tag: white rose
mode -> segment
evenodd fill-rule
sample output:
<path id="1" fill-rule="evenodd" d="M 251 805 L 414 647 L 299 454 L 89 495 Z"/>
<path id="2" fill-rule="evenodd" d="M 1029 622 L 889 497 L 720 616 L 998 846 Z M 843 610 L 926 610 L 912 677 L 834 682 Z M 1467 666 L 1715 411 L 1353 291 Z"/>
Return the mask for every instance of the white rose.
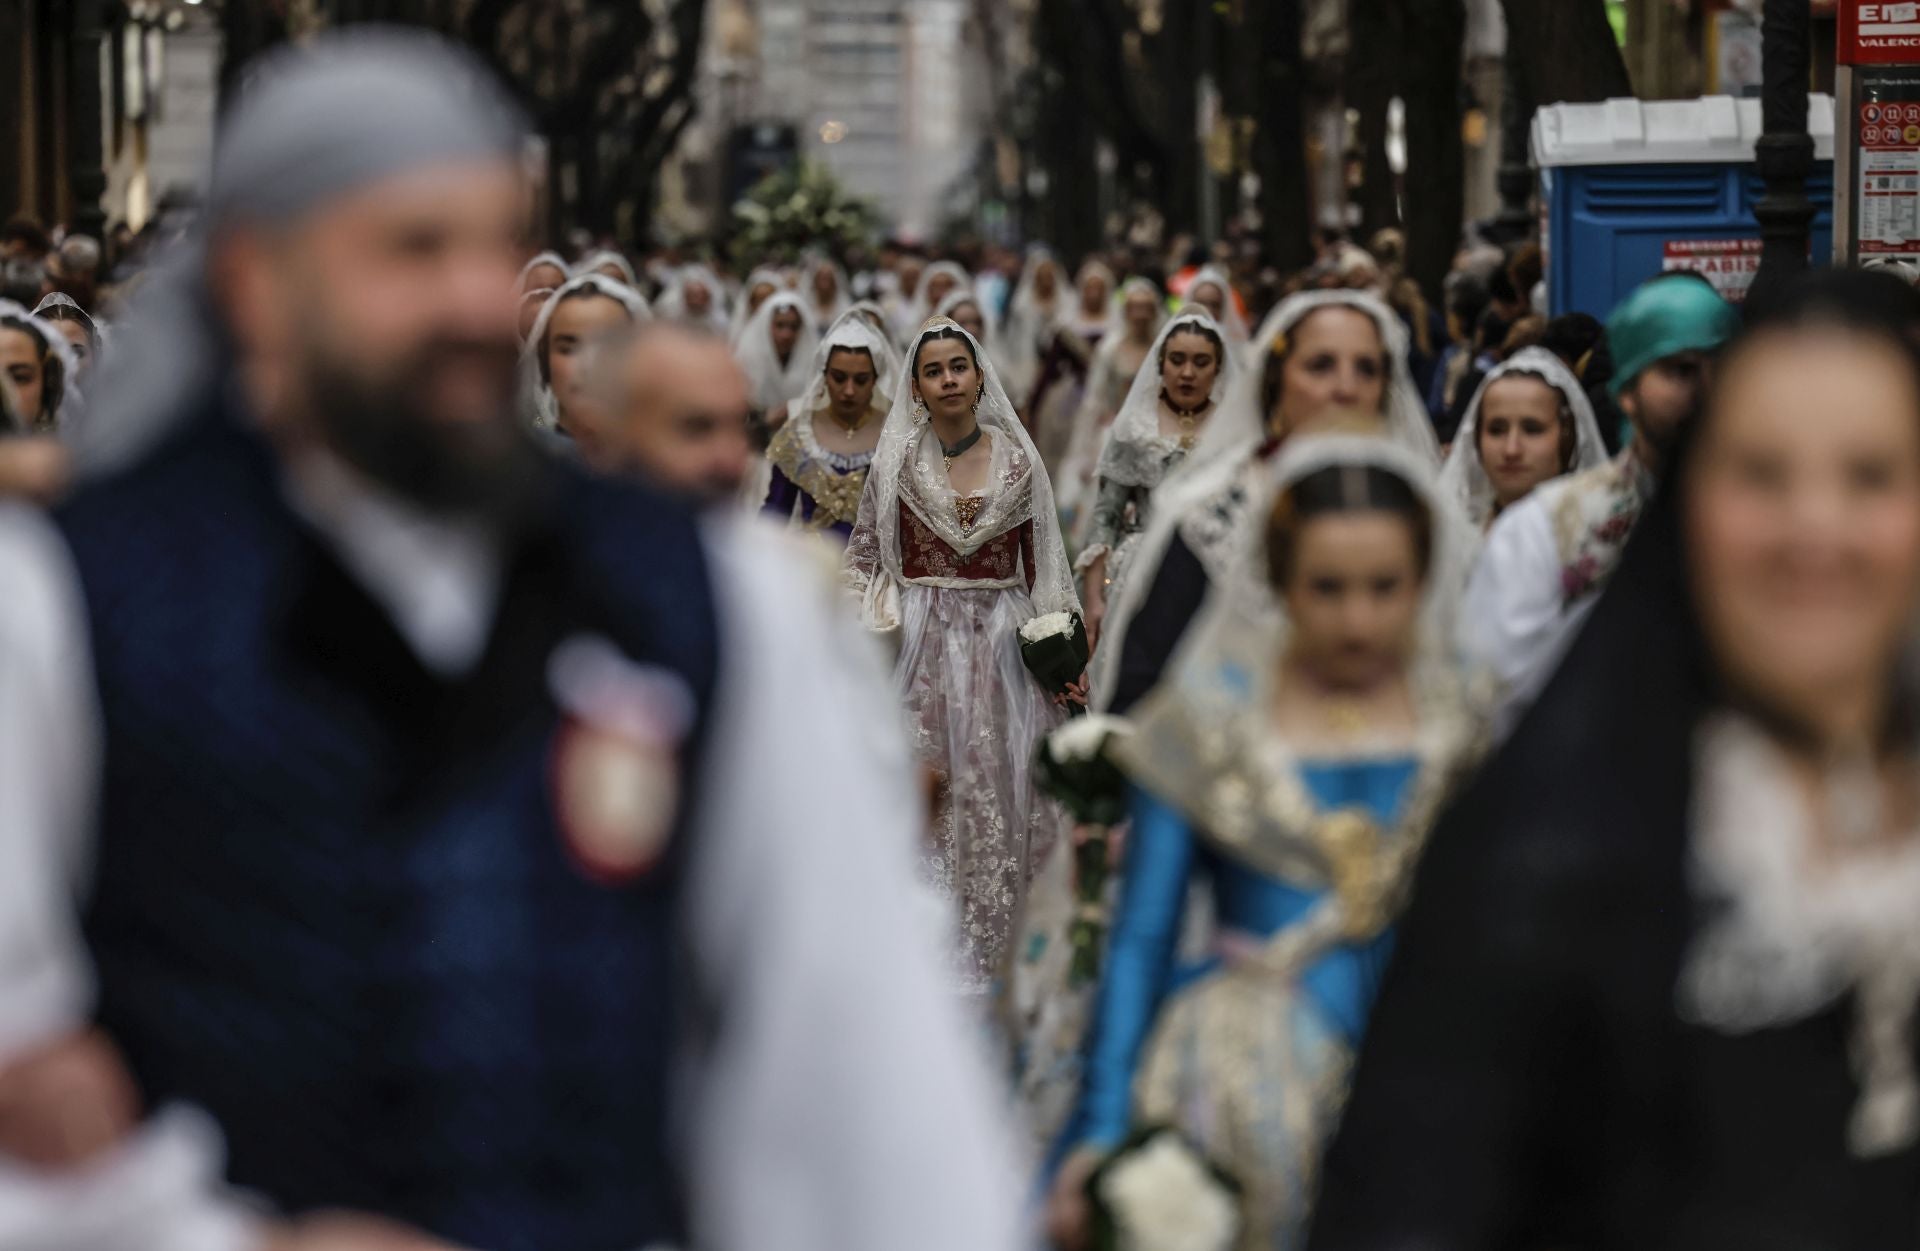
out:
<path id="1" fill-rule="evenodd" d="M 1223 1187 L 1205 1165 L 1174 1133 L 1162 1133 L 1115 1164 L 1100 1180 L 1100 1192 L 1119 1229 L 1120 1245 L 1130 1251 L 1230 1251 L 1238 1236 L 1242 1218 L 1235 1198 Z"/>
<path id="2" fill-rule="evenodd" d="M 1049 736 L 1050 750 L 1055 760 L 1063 764 L 1090 761 L 1099 755 L 1109 737 L 1123 737 L 1133 732 L 1133 726 L 1123 718 L 1107 715 L 1090 715 L 1070 720 Z"/>
<path id="3" fill-rule="evenodd" d="M 1071 636 L 1073 629 L 1073 618 L 1069 612 L 1055 612 L 1035 618 L 1021 626 L 1020 633 L 1023 640 L 1034 643 L 1053 636 Z"/>

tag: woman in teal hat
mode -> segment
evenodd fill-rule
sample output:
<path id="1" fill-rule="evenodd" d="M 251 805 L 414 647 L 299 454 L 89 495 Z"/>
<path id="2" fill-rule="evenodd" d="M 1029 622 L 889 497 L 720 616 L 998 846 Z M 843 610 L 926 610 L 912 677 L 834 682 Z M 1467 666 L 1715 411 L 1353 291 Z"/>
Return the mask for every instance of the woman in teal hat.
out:
<path id="1" fill-rule="evenodd" d="M 1676 437 L 1704 408 L 1714 355 L 1738 328 L 1738 313 L 1697 275 L 1676 273 L 1652 279 L 1628 296 L 1609 319 L 1606 337 L 1617 368 L 1608 390 L 1628 418 L 1633 433 L 1625 449 L 1609 463 L 1547 485 L 1506 511 L 1492 528 L 1469 583 L 1462 610 L 1461 645 L 1468 657 L 1498 676 L 1503 686 L 1501 725 L 1508 728 L 1546 680 L 1610 576 L 1657 481 Z"/>

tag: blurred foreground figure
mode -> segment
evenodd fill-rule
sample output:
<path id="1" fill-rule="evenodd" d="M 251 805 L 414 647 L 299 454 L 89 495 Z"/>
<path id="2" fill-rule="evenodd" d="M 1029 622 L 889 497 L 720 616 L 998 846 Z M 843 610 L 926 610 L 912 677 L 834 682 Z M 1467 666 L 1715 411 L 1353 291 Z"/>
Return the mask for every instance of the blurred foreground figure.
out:
<path id="1" fill-rule="evenodd" d="M 628 1251 L 639 1247 L 1004 1249 L 1018 1230 L 990 1088 L 914 907 L 912 771 L 854 627 L 778 553 L 703 531 L 679 505 L 540 455 L 514 414 L 518 124 L 465 57 L 423 37 L 360 34 L 321 40 L 264 65 L 222 133 L 202 246 L 149 288 L 98 414 L 121 466 L 80 489 L 51 525 L 26 512 L 0 523 L 0 1053 L 0 1247 L 416 1248 L 432 1237 L 508 1251 Z M 806 740 L 759 715 L 765 698 L 813 709 Z M 296 1220 L 275 1226 L 227 1199 L 224 1181 Z M 813 787 L 843 797 L 813 818 L 785 799 Z M 325 1208 L 370 1218 L 296 1219 Z"/>
<path id="2" fill-rule="evenodd" d="M 1434 833 L 1362 1051 L 1344 1125 L 1326 1165 L 1311 1251 L 1496 1251 L 1507 1248 L 1727 1251 L 1910 1248 L 1920 1227 L 1920 1103 L 1912 1018 L 1920 981 L 1920 692 L 1913 687 L 1920 577 L 1920 363 L 1914 351 L 1915 297 L 1887 278 L 1834 271 L 1807 277 L 1729 350 L 1703 421 L 1669 461 L 1669 478 L 1554 683 Z"/>

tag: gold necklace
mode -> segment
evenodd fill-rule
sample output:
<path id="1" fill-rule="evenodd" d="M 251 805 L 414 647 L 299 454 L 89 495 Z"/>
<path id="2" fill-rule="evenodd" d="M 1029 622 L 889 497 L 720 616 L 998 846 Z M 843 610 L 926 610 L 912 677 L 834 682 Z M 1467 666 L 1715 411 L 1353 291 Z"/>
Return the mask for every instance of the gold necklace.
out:
<path id="1" fill-rule="evenodd" d="M 952 446 L 947 445 L 941 440 L 941 445 L 945 470 L 950 473 L 952 463 L 957 458 L 963 455 L 978 443 L 983 433 L 982 428 L 976 423 L 972 432 Z"/>
<path id="2" fill-rule="evenodd" d="M 1330 698 L 1324 707 L 1329 728 L 1337 734 L 1349 737 L 1357 736 L 1369 728 L 1370 718 L 1362 701 L 1353 697 Z"/>
<path id="3" fill-rule="evenodd" d="M 1210 397 L 1205 400 L 1196 408 L 1189 410 L 1183 410 L 1173 402 L 1168 392 L 1163 388 L 1161 395 L 1161 400 L 1175 417 L 1180 427 L 1179 445 L 1182 451 L 1191 451 L 1197 438 L 1195 434 L 1197 419 L 1208 411 L 1213 404 Z"/>

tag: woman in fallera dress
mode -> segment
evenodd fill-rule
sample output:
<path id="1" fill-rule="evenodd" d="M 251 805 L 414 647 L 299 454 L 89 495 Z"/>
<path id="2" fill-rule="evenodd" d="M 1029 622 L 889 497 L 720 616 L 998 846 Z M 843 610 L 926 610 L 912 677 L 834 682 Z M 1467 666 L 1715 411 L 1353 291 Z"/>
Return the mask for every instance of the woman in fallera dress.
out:
<path id="1" fill-rule="evenodd" d="M 1609 459 L 1589 398 L 1580 382 L 1551 351 L 1528 347 L 1490 371 L 1469 404 L 1440 477 L 1442 492 L 1453 498 L 1475 529 L 1484 533 L 1505 509 L 1553 478 L 1598 467 Z"/>
<path id="2" fill-rule="evenodd" d="M 1109 598 L 1102 630 L 1105 646 L 1114 650 L 1112 682 L 1095 694 L 1104 709 L 1123 714 L 1157 682 L 1209 587 L 1246 546 L 1257 527 L 1246 509 L 1267 462 L 1286 442 L 1336 416 L 1354 412 L 1381 415 L 1389 437 L 1438 471 L 1439 444 L 1408 370 L 1405 331 L 1396 315 L 1371 294 L 1342 290 L 1298 294 L 1285 300 L 1266 319 L 1244 358 L 1240 380 L 1218 413 L 1210 417 L 1191 452 L 1157 492 L 1155 516 L 1137 544 L 1125 595 Z"/>
<path id="3" fill-rule="evenodd" d="M 1219 327 L 1203 312 L 1193 309 L 1174 318 L 1155 340 L 1104 443 L 1099 462 L 1091 525 L 1076 564 L 1082 575 L 1088 626 L 1096 641 L 1094 689 L 1104 687 L 1114 666 L 1107 653 L 1096 647 L 1107 602 L 1124 594 L 1133 550 L 1152 517 L 1152 500 L 1161 483 L 1187 456 L 1238 375 Z"/>
<path id="4" fill-rule="evenodd" d="M 803 259 L 801 289 L 808 299 L 809 309 L 815 323 L 823 332 L 835 322 L 853 305 L 851 286 L 844 268 L 827 256 L 816 254 Z"/>
<path id="5" fill-rule="evenodd" d="M 707 265 L 695 263 L 681 267 L 662 290 L 655 304 L 655 312 L 663 320 L 720 335 L 729 335 L 730 327 L 725 290 L 716 274 Z"/>
<path id="6" fill-rule="evenodd" d="M 1185 289 L 1185 303 L 1200 306 L 1220 325 L 1230 347 L 1238 348 L 1247 343 L 1250 336 L 1246 319 L 1239 306 L 1231 281 L 1224 270 L 1213 264 L 1198 271 Z"/>
<path id="7" fill-rule="evenodd" d="M 973 292 L 974 286 L 972 275 L 960 264 L 950 261 L 941 261 L 928 266 L 922 275 L 918 286 L 912 324 L 916 329 L 940 314 L 937 312 L 944 302 L 957 292 Z"/>
<path id="8" fill-rule="evenodd" d="M 786 288 L 785 275 L 776 267 L 762 266 L 753 270 L 740 290 L 740 296 L 735 304 L 729 336 L 729 342 L 737 346 L 749 322 L 770 297 Z"/>
<path id="9" fill-rule="evenodd" d="M 976 340 L 997 370 L 1000 364 L 1002 347 L 997 328 L 987 312 L 985 303 L 969 288 L 951 290 L 941 302 L 933 316 L 952 320 Z"/>
<path id="10" fill-rule="evenodd" d="M 567 420 L 567 408 L 573 401 L 580 360 L 598 338 L 615 327 L 652 318 L 645 298 L 617 281 L 594 273 L 570 279 L 548 297 L 531 329 L 522 357 L 522 385 L 529 416 L 535 427 L 572 437 Z"/>
<path id="11" fill-rule="evenodd" d="M 1113 297 L 1116 281 L 1110 268 L 1097 261 L 1088 261 L 1076 277 L 1074 295 L 1064 313 L 1054 319 L 1045 337 L 1036 382 L 1027 413 L 1033 436 L 1050 475 L 1057 473 L 1066 459 L 1093 358 L 1100 344 L 1115 328 Z"/>
<path id="12" fill-rule="evenodd" d="M 1182 460 L 1238 373 L 1216 326 L 1204 312 L 1194 308 L 1175 317 L 1160 334 L 1113 426 L 1103 457 L 1100 493 L 1088 546 L 1077 560 L 1090 635 L 1095 641 L 1089 685 L 1096 703 L 1114 668 L 1115 649 L 1098 645 L 1100 615 L 1110 598 L 1124 591 L 1131 553 L 1152 514 L 1154 494 L 1165 475 Z M 1013 1036 L 1013 1071 L 1027 1121 L 1041 1152 L 1046 1151 L 1061 1127 L 1077 1089 L 1082 1041 L 1094 986 L 1087 970 L 1075 968 L 1071 938 L 1073 922 L 1084 918 L 1076 891 L 1077 857 L 1073 846 L 1058 846 L 1033 884 L 1007 1001 Z"/>
<path id="13" fill-rule="evenodd" d="M 1474 727 L 1448 638 L 1449 528 L 1440 525 L 1431 469 L 1419 457 L 1368 432 L 1303 435 L 1269 467 L 1255 506 L 1263 532 L 1228 581 L 1217 584 L 1167 680 L 1136 713 L 1136 734 L 1109 749 L 1135 786 L 1123 885 L 1092 1025 L 1080 1099 L 1066 1136 L 1075 1145 L 1055 1180 L 1049 1223 L 1062 1246 L 1085 1245 L 1084 1183 L 1095 1165 L 1139 1126 L 1171 1124 L 1242 1187 L 1240 1251 L 1287 1251 L 1302 1238 L 1321 1150 L 1342 1106 L 1347 1068 L 1387 958 L 1400 896 L 1434 817 L 1474 743 Z M 1212 954 L 1189 968 L 1176 959 L 1191 880 L 1208 886 L 1214 912 Z"/>
<path id="14" fill-rule="evenodd" d="M 899 375 L 898 359 L 888 339 L 860 316 L 843 315 L 828 331 L 813 357 L 814 380 L 773 439 L 766 455 L 773 471 L 764 511 L 797 529 L 830 534 L 844 547 L 856 521 L 866 479 Z"/>
<path id="15" fill-rule="evenodd" d="M 1119 330 L 1102 341 L 1093 355 L 1086 386 L 1064 462 L 1055 479 L 1070 542 L 1077 547 L 1086 544 L 1099 461 L 1109 431 L 1142 368 L 1152 354 L 1166 315 L 1159 289 L 1148 280 L 1135 277 L 1122 284 L 1119 301 Z"/>
<path id="16" fill-rule="evenodd" d="M 1020 629 L 1040 616 L 1079 611 L 1048 479 L 1006 395 L 977 342 L 952 322 L 934 321 L 916 336 L 875 455 L 847 556 L 847 575 L 869 627 L 898 641 L 895 681 L 918 757 L 936 773 L 939 793 L 924 865 L 930 882 L 955 909 L 954 977 L 961 992 L 983 998 L 1002 974 L 1029 880 L 1066 825 L 1063 811 L 1035 789 L 1031 766 L 1035 746 L 1066 714 L 1022 664 Z"/>
<path id="17" fill-rule="evenodd" d="M 1022 406 L 1027 402 L 1038 375 L 1040 361 L 1051 342 L 1053 327 L 1068 303 L 1065 276 L 1059 263 L 1048 248 L 1038 245 L 1028 252 L 1020 278 L 1007 305 L 1005 324 L 1008 370 L 1003 382 Z"/>

